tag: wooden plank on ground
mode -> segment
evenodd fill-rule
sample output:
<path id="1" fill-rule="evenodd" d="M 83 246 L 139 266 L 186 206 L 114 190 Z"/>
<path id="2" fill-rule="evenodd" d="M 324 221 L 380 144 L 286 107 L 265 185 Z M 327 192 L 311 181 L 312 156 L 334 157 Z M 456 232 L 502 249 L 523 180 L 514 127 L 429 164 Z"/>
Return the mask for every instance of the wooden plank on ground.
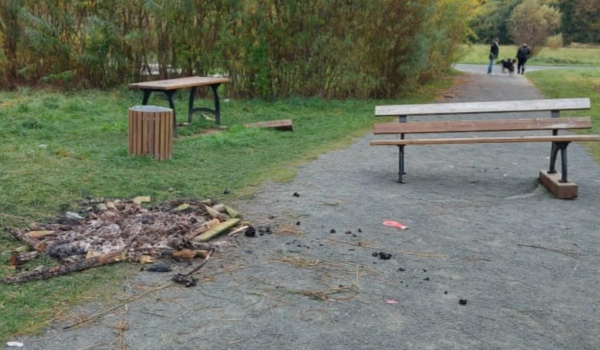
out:
<path id="1" fill-rule="evenodd" d="M 184 78 L 171 79 L 128 84 L 129 88 L 134 89 L 170 90 L 174 90 L 181 89 L 198 86 L 211 85 L 221 83 L 227 83 L 231 80 L 229 78 L 221 77 L 186 77 Z"/>
<path id="2" fill-rule="evenodd" d="M 263 122 L 251 123 L 245 124 L 246 127 L 251 128 L 273 128 L 277 130 L 284 131 L 293 131 L 293 121 L 289 119 L 285 120 L 267 121 Z"/>
<path id="3" fill-rule="evenodd" d="M 536 112 L 559 110 L 557 111 L 577 110 L 589 110 L 591 106 L 589 98 L 581 98 L 577 99 L 558 99 L 536 100 L 514 101 L 476 102 L 406 105 L 376 106 L 375 113 L 376 116 L 406 116 L 429 115 L 463 114 L 486 113 Z"/>
<path id="4" fill-rule="evenodd" d="M 560 181 L 561 177 L 561 173 L 550 174 L 546 171 L 540 171 L 539 182 L 542 184 L 552 193 L 559 199 L 575 199 L 578 195 L 578 185 L 572 182 L 562 183 Z"/>
<path id="5" fill-rule="evenodd" d="M 471 138 L 430 139 L 416 139 L 394 140 L 378 140 L 369 142 L 371 146 L 389 146 L 412 145 L 429 145 L 452 144 L 468 144 L 491 143 L 514 143 L 537 142 L 566 142 L 589 141 L 600 141 L 600 135 L 566 135 L 564 136 L 533 136 L 511 137 L 501 137 L 479 138 L 475 137 Z"/>
<path id="6" fill-rule="evenodd" d="M 580 117 L 578 118 L 543 118 L 521 119 L 487 120 L 467 120 L 451 121 L 429 122 L 395 123 L 389 123 L 375 124 L 374 131 L 375 134 L 395 134 L 434 133 L 467 132 L 517 131 L 538 130 L 569 129 L 587 129 L 592 127 L 591 117 Z"/>

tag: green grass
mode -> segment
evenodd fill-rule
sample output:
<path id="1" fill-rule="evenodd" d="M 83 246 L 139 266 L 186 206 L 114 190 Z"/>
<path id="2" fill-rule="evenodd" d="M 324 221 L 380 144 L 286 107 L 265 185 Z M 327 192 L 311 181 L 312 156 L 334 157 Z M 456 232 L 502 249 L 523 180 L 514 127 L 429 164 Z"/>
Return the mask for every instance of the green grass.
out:
<path id="1" fill-rule="evenodd" d="M 452 80 L 449 76 L 404 98 L 392 101 L 350 100 L 345 101 L 295 98 L 270 103 L 257 100 L 222 102 L 222 124 L 229 126 L 224 132 L 207 136 L 199 134 L 211 126 L 210 122 L 202 120 L 180 130 L 181 137 L 175 141 L 173 160 L 158 162 L 146 157 L 129 157 L 127 150 L 127 108 L 140 103 L 141 95 L 124 90 L 108 92 L 86 91 L 66 94 L 25 89 L 15 92 L 0 92 L 0 227 L 24 226 L 34 221 L 46 221 L 67 210 L 74 209 L 86 197 L 130 197 L 149 194 L 155 203 L 176 197 L 219 198 L 224 201 L 251 194 L 264 179 L 283 181 L 293 178 L 298 164 L 307 161 L 328 150 L 346 145 L 371 128 L 374 122 L 374 105 L 386 103 L 418 103 L 428 101 L 451 85 Z M 65 311 L 76 302 L 101 298 L 98 291 L 117 291 L 124 277 L 133 269 L 125 264 L 19 286 L 1 286 L 0 294 L 0 343 L 10 334 L 37 331 L 49 320 Z M 243 123 L 287 118 L 294 119 L 294 133 L 243 128 Z M 0 230 L 0 277 L 12 273 L 8 268 L 9 251 L 18 244 Z M 187 103 L 183 94 L 176 102 L 179 120 L 185 119 Z M 164 105 L 165 101 L 154 96 L 150 103 Z M 224 189 L 230 189 L 231 194 L 223 195 Z M 41 262 L 33 262 L 30 267 L 36 267 Z"/>
<path id="2" fill-rule="evenodd" d="M 556 50 L 552 50 L 548 48 L 544 48 L 538 55 L 529 60 L 528 64 L 535 65 L 572 65 L 595 66 L 600 66 L 600 47 L 578 47 L 574 48 L 561 48 Z M 461 57 L 456 63 L 481 64 L 489 64 L 489 55 L 490 45 L 463 45 L 461 48 Z M 501 45 L 499 59 L 515 58 L 518 48 L 517 46 Z"/>
<path id="3" fill-rule="evenodd" d="M 572 112 L 564 113 L 565 116 L 591 116 L 593 127 L 586 133 L 600 134 L 600 69 L 577 69 L 579 70 L 539 71 L 528 73 L 527 76 L 544 95 L 549 98 L 573 98 L 590 97 L 592 109 L 588 112 Z M 587 143 L 592 154 L 600 162 L 600 143 L 596 142 Z"/>

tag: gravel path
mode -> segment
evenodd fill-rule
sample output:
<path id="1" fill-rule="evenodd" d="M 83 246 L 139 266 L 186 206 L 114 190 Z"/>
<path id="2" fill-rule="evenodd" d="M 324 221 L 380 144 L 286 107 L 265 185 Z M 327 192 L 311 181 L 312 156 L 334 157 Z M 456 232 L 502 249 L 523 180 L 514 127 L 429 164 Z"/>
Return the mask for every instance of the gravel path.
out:
<path id="1" fill-rule="evenodd" d="M 598 69 L 598 67 L 592 66 L 537 66 L 528 64 L 526 67 L 526 73 L 529 72 L 544 70 L 561 70 L 584 69 Z M 453 67 L 457 70 L 474 74 L 487 74 L 488 65 L 476 64 L 454 64 Z M 493 72 L 496 75 L 503 75 L 501 65 L 496 64 L 494 67 Z"/>
<path id="2" fill-rule="evenodd" d="M 600 345 L 600 239 L 600 168 L 579 144 L 569 147 L 570 177 L 580 185 L 580 197 L 574 201 L 556 200 L 535 182 L 539 170 L 547 167 L 550 144 L 468 145 L 408 147 L 406 185 L 396 184 L 397 150 L 393 148 L 372 148 L 367 145 L 374 136 L 366 136 L 346 149 L 331 152 L 300 168 L 298 175 L 290 184 L 263 184 L 254 198 L 236 204 L 254 222 L 272 226 L 277 233 L 251 238 L 239 237 L 240 246 L 208 262 L 203 281 L 197 288 L 172 288 L 159 292 L 101 320 L 98 324 L 68 332 L 58 331 L 58 324 L 40 338 L 25 338 L 26 349 L 78 349 L 98 344 L 113 349 L 120 332 L 110 328 L 122 320 L 130 326 L 122 335 L 130 349 L 564 349 L 598 349 Z M 524 77 L 474 75 L 456 89 L 450 101 L 508 100 L 541 98 Z M 133 288 L 154 284 L 166 277 L 142 273 L 126 287 Z M 411 227 L 407 232 L 381 226 L 384 219 L 400 220 Z M 390 252 L 393 259 L 385 261 L 371 255 L 376 251 Z M 79 307 L 74 313 L 89 311 L 93 306 Z M 461 298 L 467 299 L 467 305 L 458 305 Z M 507 118 L 523 117 L 518 114 L 507 114 Z M 446 118 L 429 117 L 420 119 L 441 120 Z"/>

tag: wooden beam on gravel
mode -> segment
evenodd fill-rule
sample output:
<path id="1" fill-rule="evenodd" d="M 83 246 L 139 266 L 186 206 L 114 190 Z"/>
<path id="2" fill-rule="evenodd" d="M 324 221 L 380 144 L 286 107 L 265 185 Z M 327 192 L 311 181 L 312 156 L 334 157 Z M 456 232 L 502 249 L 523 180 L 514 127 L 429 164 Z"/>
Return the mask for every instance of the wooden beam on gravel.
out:
<path id="1" fill-rule="evenodd" d="M 546 171 L 540 171 L 539 178 L 539 182 L 544 185 L 547 189 L 559 199 L 575 199 L 578 195 L 578 185 L 575 183 L 570 181 L 565 183 L 560 183 L 561 177 L 561 173 L 551 174 Z"/>
<path id="2" fill-rule="evenodd" d="M 265 121 L 266 122 L 249 123 L 244 125 L 248 128 L 272 128 L 281 131 L 293 131 L 293 128 L 294 129 L 292 120 L 288 119 L 287 120 Z"/>

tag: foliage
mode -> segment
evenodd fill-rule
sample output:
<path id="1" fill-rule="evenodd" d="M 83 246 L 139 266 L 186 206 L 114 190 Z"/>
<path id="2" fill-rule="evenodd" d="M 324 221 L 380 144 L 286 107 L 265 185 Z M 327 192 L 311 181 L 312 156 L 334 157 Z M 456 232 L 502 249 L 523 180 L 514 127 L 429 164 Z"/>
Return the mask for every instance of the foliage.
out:
<path id="1" fill-rule="evenodd" d="M 549 49 L 553 50 L 557 50 L 562 47 L 563 47 L 563 37 L 562 32 L 558 34 L 553 36 L 548 37 L 546 41 L 546 45 Z"/>
<path id="2" fill-rule="evenodd" d="M 567 43 L 575 42 L 588 43 L 600 43 L 600 0 L 559 0 L 559 7 L 562 13 L 563 34 Z"/>
<path id="3" fill-rule="evenodd" d="M 576 70 L 566 70 L 538 71 L 529 73 L 528 76 L 532 81 L 542 92 L 547 98 L 575 98 L 590 97 L 592 109 L 588 112 L 592 119 L 592 128 L 581 132 L 593 134 L 600 134 L 600 69 L 578 69 Z M 594 158 L 600 161 L 600 142 L 589 142 L 586 145 Z M 570 116 L 581 117 L 581 112 L 566 112 L 564 116 Z"/>
<path id="4" fill-rule="evenodd" d="M 560 26 L 561 16 L 559 10 L 546 4 L 541 3 L 539 0 L 525 0 L 514 9 L 508 21 L 508 29 L 513 42 L 518 44 L 527 43 L 532 51 L 533 55 L 539 53 L 545 44 L 548 37 L 554 33 Z"/>
<path id="5" fill-rule="evenodd" d="M 473 42 L 490 44 L 493 38 L 499 38 L 501 43 L 511 43 L 512 41 L 507 28 L 507 20 L 510 16 L 516 6 L 520 4 L 523 0 L 487 0 L 477 10 L 470 23 L 475 35 Z"/>
<path id="6" fill-rule="evenodd" d="M 600 0 L 540 0 L 540 3 L 558 7 L 561 11 L 562 17 L 561 21 L 565 44 L 573 42 L 588 43 L 600 43 Z M 477 9 L 475 14 L 472 18 L 470 25 L 474 34 L 470 39 L 476 43 L 489 43 L 494 37 L 498 37 L 501 43 L 513 43 L 512 39 L 507 28 L 507 22 L 516 6 L 520 5 L 524 0 L 485 0 Z"/>
<path id="7" fill-rule="evenodd" d="M 12 85 L 44 83 L 69 87 L 107 87 L 148 78 L 150 74 L 163 78 L 179 75 L 226 74 L 234 80 L 228 87 L 231 96 L 271 98 L 294 95 L 332 97 L 377 97 L 394 95 L 408 90 L 448 69 L 455 54 L 467 31 L 467 22 L 479 0 L 176 0 L 116 0 L 94 1 L 68 0 L 3 0 L 0 8 L 1 30 L 5 60 L 2 64 L 11 68 L 3 78 Z"/>

